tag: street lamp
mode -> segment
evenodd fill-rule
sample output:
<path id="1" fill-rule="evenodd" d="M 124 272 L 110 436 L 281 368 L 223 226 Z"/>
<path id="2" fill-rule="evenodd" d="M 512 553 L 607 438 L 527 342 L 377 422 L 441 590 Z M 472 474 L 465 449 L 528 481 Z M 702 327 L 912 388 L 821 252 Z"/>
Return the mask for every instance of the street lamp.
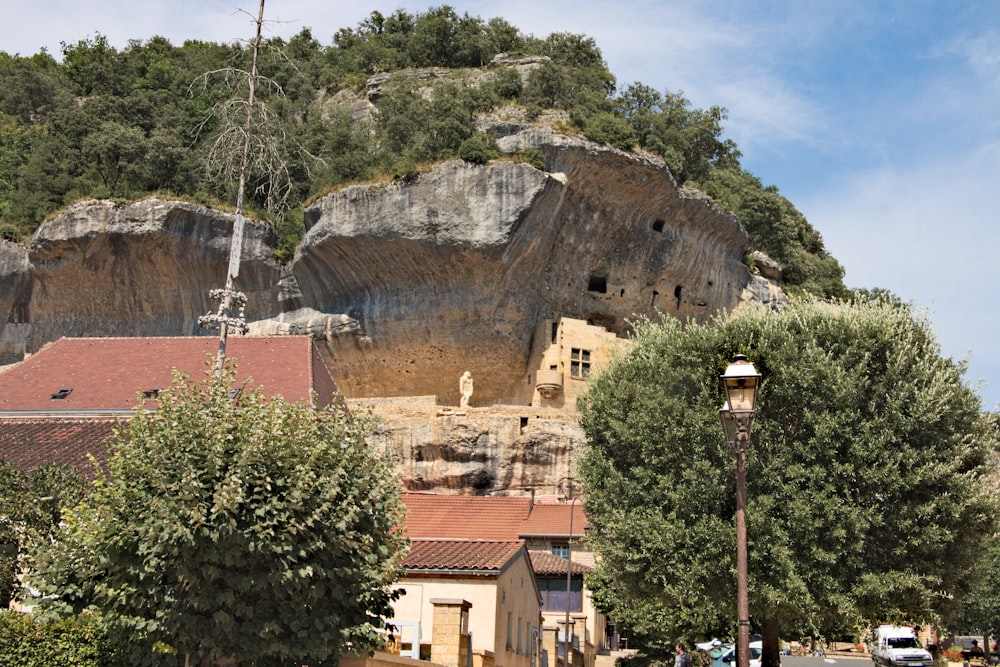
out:
<path id="1" fill-rule="evenodd" d="M 746 503 L 746 477 L 745 464 L 761 376 L 745 355 L 737 354 L 720 379 L 726 395 L 726 401 L 719 412 L 726 439 L 733 450 L 735 457 L 736 485 L 736 549 L 737 571 L 737 667 L 749 667 L 749 611 L 748 588 L 747 545 L 745 507 Z"/>

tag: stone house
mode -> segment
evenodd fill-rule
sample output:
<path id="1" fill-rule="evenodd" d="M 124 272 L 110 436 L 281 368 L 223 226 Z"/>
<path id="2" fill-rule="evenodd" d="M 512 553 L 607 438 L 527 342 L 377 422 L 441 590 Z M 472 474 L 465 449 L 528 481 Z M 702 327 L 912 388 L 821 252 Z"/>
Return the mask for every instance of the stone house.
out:
<path id="1" fill-rule="evenodd" d="M 530 561 L 535 587 L 540 598 L 541 623 L 538 636 L 540 644 L 538 658 L 540 667 L 552 667 L 561 662 L 565 647 L 569 643 L 573 664 L 582 667 L 593 667 L 597 653 L 607 648 L 607 618 L 594 608 L 592 599 L 584 584 L 584 575 L 593 569 L 594 555 L 584 544 L 587 522 L 581 503 L 558 503 L 552 499 L 527 496 L 467 496 L 409 492 L 402 494 L 408 513 L 404 523 L 405 534 L 416 544 L 421 540 L 462 540 L 469 547 L 482 540 L 515 541 L 522 543 Z M 439 582 L 432 595 L 442 598 L 459 597 L 444 582 Z M 496 594 L 501 596 L 512 589 L 497 589 Z M 567 572 L 570 588 L 567 595 Z"/>
<path id="2" fill-rule="evenodd" d="M 591 376 L 609 363 L 615 351 L 621 349 L 628 344 L 627 339 L 620 338 L 603 327 L 583 320 L 563 317 L 556 320 L 542 320 L 535 330 L 529 367 L 535 369 L 534 392 L 531 399 L 531 405 L 549 408 L 557 408 L 575 411 L 576 401 L 587 392 L 587 381 Z"/>
<path id="3" fill-rule="evenodd" d="M 394 617 L 390 622 L 396 626 L 401 655 L 428 660 L 438 664 L 471 665 L 475 667 L 536 667 L 541 621 L 540 599 L 529 557 L 523 541 L 440 539 L 411 539 L 410 549 L 403 564 L 404 575 L 394 588 L 402 594 L 394 604 Z"/>

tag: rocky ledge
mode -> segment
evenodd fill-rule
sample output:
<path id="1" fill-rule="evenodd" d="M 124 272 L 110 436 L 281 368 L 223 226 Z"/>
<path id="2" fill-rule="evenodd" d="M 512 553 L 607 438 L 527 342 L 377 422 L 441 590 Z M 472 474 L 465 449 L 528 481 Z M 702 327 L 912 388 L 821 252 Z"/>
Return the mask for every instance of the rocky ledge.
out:
<path id="1" fill-rule="evenodd" d="M 743 263 L 749 240 L 737 221 L 699 193 L 678 188 L 667 169 L 655 159 L 624 153 L 543 128 L 521 127 L 499 140 L 509 154 L 530 146 L 544 153 L 545 169 L 506 159 L 479 166 L 457 161 L 441 162 L 412 182 L 349 186 L 320 198 L 305 210 L 306 233 L 289 266 L 278 266 L 270 252 L 275 240 L 268 224 L 250 222 L 246 228 L 238 287 L 248 295 L 247 315 L 256 333 L 309 332 L 321 340 L 328 363 L 343 392 L 350 397 L 435 395 L 457 405 L 457 378 L 468 369 L 476 379 L 476 401 L 485 405 L 521 394 L 536 323 L 561 317 L 583 319 L 624 336 L 636 315 L 702 319 L 750 300 L 780 300 L 781 292 Z M 208 290 L 222 286 L 226 274 L 233 215 L 185 202 L 149 199 L 126 205 L 86 200 L 72 206 L 39 227 L 29 247 L 0 242 L 0 357 L 9 362 L 61 336 L 191 335 L 199 333 L 198 317 L 215 309 Z"/>

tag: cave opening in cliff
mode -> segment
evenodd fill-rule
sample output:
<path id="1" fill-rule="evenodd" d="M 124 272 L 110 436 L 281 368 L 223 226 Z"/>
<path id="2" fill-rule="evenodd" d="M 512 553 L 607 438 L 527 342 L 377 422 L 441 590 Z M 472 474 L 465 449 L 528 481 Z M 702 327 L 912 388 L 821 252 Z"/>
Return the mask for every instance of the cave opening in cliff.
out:
<path id="1" fill-rule="evenodd" d="M 664 220 L 658 219 L 653 222 L 652 228 L 654 232 L 662 233 L 664 228 L 665 224 Z"/>
<path id="2" fill-rule="evenodd" d="M 588 291 L 595 292 L 603 294 L 607 294 L 607 279 L 605 276 L 591 275 L 588 282 Z"/>

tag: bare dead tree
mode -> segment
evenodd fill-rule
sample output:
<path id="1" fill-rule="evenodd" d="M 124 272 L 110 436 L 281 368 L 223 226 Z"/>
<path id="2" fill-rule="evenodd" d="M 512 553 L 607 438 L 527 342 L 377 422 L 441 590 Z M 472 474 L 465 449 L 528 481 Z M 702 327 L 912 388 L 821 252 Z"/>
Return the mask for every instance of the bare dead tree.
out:
<path id="1" fill-rule="evenodd" d="M 205 89 L 212 85 L 223 85 L 232 89 L 232 94 L 215 105 L 196 130 L 203 133 L 214 119 L 219 129 L 209 149 L 205 164 L 206 176 L 211 183 L 231 194 L 234 183 L 236 212 L 225 288 L 210 291 L 211 297 L 220 302 L 219 310 L 199 318 L 199 326 L 220 329 L 215 373 L 222 373 L 225 364 L 227 339 L 230 330 L 245 334 L 247 327 L 244 314 L 247 296 L 236 289 L 245 220 L 243 213 L 247 183 L 252 174 L 256 182 L 254 194 L 263 199 L 268 210 L 281 215 L 288 207 L 288 200 L 293 190 L 292 179 L 283 149 L 291 145 L 306 156 L 305 167 L 317 159 L 287 135 L 277 116 L 264 101 L 257 99 L 257 88 L 262 87 L 279 96 L 284 94 L 277 82 L 259 74 L 258 63 L 262 42 L 265 0 L 261 0 L 255 22 L 256 32 L 253 44 L 250 71 L 227 68 L 206 73 L 197 80 Z"/>

